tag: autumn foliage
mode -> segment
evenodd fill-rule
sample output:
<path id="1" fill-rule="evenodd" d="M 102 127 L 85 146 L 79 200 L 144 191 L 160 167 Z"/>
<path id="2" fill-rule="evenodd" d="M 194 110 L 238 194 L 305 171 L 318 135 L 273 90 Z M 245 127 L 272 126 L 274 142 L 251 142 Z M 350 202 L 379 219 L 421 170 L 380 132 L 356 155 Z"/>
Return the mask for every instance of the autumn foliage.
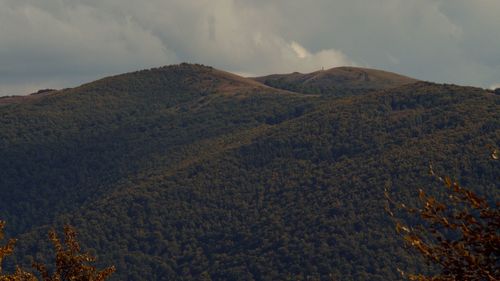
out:
<path id="1" fill-rule="evenodd" d="M 499 201 L 495 204 L 465 188 L 448 176 L 438 176 L 430 164 L 430 175 L 434 177 L 446 187 L 446 199 L 439 200 L 420 189 L 419 198 L 422 204 L 420 208 L 412 208 L 393 200 L 386 189 L 385 195 L 388 202 L 387 211 L 396 222 L 396 231 L 403 236 L 406 245 L 419 253 L 431 264 L 439 268 L 439 273 L 433 276 L 428 276 L 421 274 L 407 274 L 400 269 L 401 274 L 408 279 L 417 281 L 486 280 L 491 281 L 500 280 L 500 220 Z M 402 210 L 412 215 L 416 215 L 421 218 L 422 223 L 417 225 L 409 225 L 396 218 L 393 212 L 394 209 Z M 498 160 L 498 150 L 493 150 L 491 156 L 492 160 Z"/>
<path id="2" fill-rule="evenodd" d="M 75 230 L 69 226 L 65 226 L 64 231 L 65 238 L 63 244 L 54 230 L 49 233 L 49 237 L 55 248 L 56 256 L 56 261 L 54 273 L 49 273 L 47 266 L 41 263 L 36 263 L 32 265 L 41 274 L 41 279 L 37 278 L 34 274 L 25 271 L 18 267 L 13 274 L 5 274 L 1 267 L 3 259 L 13 253 L 16 240 L 11 238 L 4 247 L 0 247 L 0 281 L 63 281 L 67 280 L 78 281 L 105 281 L 115 270 L 114 266 L 109 267 L 99 271 L 95 267 L 90 265 L 96 259 L 87 253 L 82 253 L 79 243 L 77 242 Z M 3 228 L 6 222 L 0 221 L 0 240 L 3 239 Z"/>

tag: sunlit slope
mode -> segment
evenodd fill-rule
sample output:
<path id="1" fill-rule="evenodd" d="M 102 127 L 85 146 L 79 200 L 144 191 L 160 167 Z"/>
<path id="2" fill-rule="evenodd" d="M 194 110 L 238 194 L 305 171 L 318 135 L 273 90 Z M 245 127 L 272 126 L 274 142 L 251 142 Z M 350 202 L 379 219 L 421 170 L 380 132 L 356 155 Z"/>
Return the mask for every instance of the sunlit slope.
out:
<path id="1" fill-rule="evenodd" d="M 296 72 L 288 74 L 277 74 L 254 78 L 255 80 L 272 87 L 312 94 L 321 94 L 327 96 L 344 96 L 369 92 L 369 91 L 395 88 L 401 86 L 415 83 L 417 80 L 398 74 L 380 70 L 354 67 L 338 67 L 332 69 L 316 71 L 311 73 L 304 74 Z"/>

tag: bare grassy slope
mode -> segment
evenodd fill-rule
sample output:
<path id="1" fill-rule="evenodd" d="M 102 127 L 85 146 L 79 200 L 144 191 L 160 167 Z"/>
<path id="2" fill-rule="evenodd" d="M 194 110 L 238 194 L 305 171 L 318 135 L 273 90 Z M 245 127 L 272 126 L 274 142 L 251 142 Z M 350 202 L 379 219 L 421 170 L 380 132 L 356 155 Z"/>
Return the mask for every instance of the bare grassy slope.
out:
<path id="1" fill-rule="evenodd" d="M 254 78 L 255 80 L 272 87 L 308 93 L 314 93 L 319 90 L 319 93 L 332 95 L 337 91 L 347 92 L 358 91 L 366 91 L 388 89 L 410 84 L 417 82 L 417 80 L 409 77 L 390 72 L 379 70 L 365 68 L 349 67 L 339 67 L 331 69 L 317 71 L 310 73 L 304 74 L 296 72 L 289 74 L 277 74 Z"/>

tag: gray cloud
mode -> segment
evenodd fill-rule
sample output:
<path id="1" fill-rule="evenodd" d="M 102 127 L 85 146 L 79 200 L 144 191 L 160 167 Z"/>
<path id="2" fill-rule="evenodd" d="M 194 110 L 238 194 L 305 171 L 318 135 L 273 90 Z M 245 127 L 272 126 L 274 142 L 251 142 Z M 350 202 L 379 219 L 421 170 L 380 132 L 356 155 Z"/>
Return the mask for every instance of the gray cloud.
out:
<path id="1" fill-rule="evenodd" d="M 23 94 L 40 88 L 73 86 L 107 75 L 184 61 L 203 63 L 231 71 L 256 75 L 280 72 L 300 71 L 304 72 L 341 65 L 359 65 L 390 70 L 426 80 L 490 87 L 500 81 L 500 1 L 494 0 L 314 0 L 310 1 L 292 0 L 148 0 L 140 1 L 122 0 L 0 0 L 0 94 Z"/>

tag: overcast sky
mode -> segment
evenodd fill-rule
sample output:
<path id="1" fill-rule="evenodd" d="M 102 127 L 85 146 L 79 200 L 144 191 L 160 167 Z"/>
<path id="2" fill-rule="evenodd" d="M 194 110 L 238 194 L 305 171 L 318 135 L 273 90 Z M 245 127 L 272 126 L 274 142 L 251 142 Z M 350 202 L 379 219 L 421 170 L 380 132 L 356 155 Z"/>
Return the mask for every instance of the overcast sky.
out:
<path id="1" fill-rule="evenodd" d="M 383 69 L 408 75 L 419 79 L 484 87 L 500 87 L 500 0 L 246 0 L 0 0 L 0 95 L 29 93 L 41 88 L 54 88 L 71 87 L 108 75 L 182 62 L 200 63 L 246 75 L 258 75 L 298 71 L 304 72 L 344 65 L 351 65 Z"/>

